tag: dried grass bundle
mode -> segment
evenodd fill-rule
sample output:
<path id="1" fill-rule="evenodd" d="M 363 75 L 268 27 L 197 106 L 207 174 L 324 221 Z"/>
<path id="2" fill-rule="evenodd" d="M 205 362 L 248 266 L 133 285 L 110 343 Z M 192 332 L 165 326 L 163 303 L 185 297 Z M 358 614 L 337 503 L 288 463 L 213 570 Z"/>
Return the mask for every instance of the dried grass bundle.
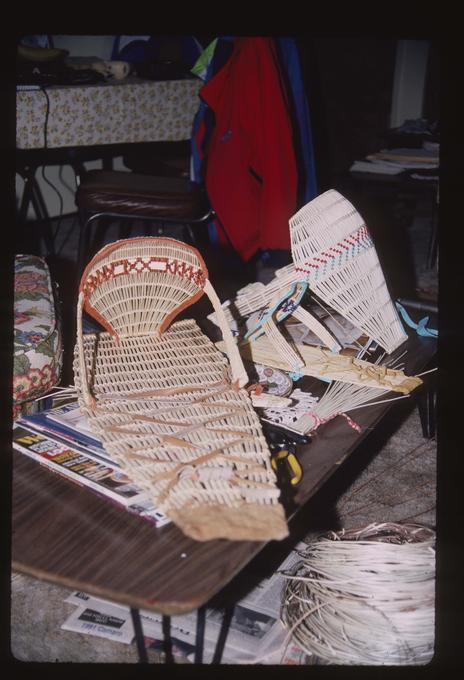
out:
<path id="1" fill-rule="evenodd" d="M 363 388 L 369 387 L 379 389 L 385 393 L 392 390 L 406 395 L 422 383 L 421 378 L 414 376 L 406 376 L 402 370 L 390 368 L 384 365 L 377 365 L 359 358 L 343 353 L 337 354 L 321 347 L 299 344 L 290 344 L 286 339 L 283 348 L 274 338 L 264 335 L 255 340 L 240 345 L 240 351 L 243 357 L 248 360 L 285 371 L 296 371 L 302 374 L 328 381 L 340 381 L 356 385 Z M 224 343 L 218 341 L 217 346 L 225 349 Z M 290 355 L 288 348 L 292 351 Z"/>
<path id="2" fill-rule="evenodd" d="M 435 593 L 435 532 L 423 525 L 384 523 L 347 531 L 333 532 L 312 542 L 304 552 L 300 553 L 301 559 L 290 571 L 282 574 L 286 580 L 281 611 L 282 621 L 289 631 L 288 638 L 320 663 L 337 664 L 405 665 L 427 663 L 432 658 L 434 645 Z"/>
<path id="3" fill-rule="evenodd" d="M 388 402 L 408 397 L 409 393 L 399 396 L 388 396 L 385 390 L 367 385 L 358 385 L 334 380 L 317 403 L 297 420 L 294 426 L 296 430 L 304 434 L 312 433 L 323 424 L 340 415 L 344 416 L 352 427 L 360 429 L 346 414 L 346 412 L 365 407 Z M 391 368 L 399 366 L 406 352 L 386 361 L 384 365 Z M 359 360 L 368 348 L 367 344 L 358 354 Z M 382 354 L 376 362 L 377 365 L 385 358 Z M 420 382 L 419 375 L 414 377 Z"/>

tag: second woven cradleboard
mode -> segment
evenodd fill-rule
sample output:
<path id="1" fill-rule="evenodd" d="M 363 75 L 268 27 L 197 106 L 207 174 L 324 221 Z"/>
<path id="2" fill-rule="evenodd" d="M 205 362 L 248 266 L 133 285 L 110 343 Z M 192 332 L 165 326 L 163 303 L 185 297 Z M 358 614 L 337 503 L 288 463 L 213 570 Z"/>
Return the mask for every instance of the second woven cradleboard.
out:
<path id="1" fill-rule="evenodd" d="M 74 364 L 75 382 L 81 408 L 110 455 L 133 480 L 150 494 L 155 504 L 187 535 L 200 541 L 219 538 L 260 541 L 285 538 L 288 531 L 276 478 L 270 463 L 270 451 L 245 386 L 248 377 L 200 253 L 195 248 L 170 238 L 140 237 L 118 241 L 103 248 L 90 262 L 81 277 L 77 316 L 77 339 Z M 192 319 L 172 322 L 177 314 L 202 296 L 207 294 L 219 318 L 228 359 L 220 352 Z M 102 324 L 106 332 L 83 335 L 82 326 L 83 309 Z"/>
<path id="2" fill-rule="evenodd" d="M 296 273 L 307 281 L 311 289 L 325 302 L 362 330 L 389 353 L 402 344 L 407 337 L 389 293 L 375 247 L 368 229 L 363 219 L 354 206 L 338 192 L 332 189 L 323 193 L 307 204 L 290 219 L 291 250 Z"/>

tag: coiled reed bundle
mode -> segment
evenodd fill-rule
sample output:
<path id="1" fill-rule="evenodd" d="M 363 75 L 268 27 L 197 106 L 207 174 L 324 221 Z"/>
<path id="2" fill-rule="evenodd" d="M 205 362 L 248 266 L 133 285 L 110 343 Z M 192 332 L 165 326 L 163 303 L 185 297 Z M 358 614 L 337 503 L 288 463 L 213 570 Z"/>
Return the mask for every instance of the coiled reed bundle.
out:
<path id="1" fill-rule="evenodd" d="M 434 638 L 435 552 L 435 532 L 423 525 L 384 523 L 370 525 L 361 529 L 331 533 L 316 540 L 300 555 L 302 559 L 289 571 L 282 574 L 287 580 L 283 593 L 281 619 L 289 631 L 287 641 L 291 639 L 309 655 L 317 658 L 320 663 L 337 664 L 405 665 L 427 663 L 433 655 Z"/>

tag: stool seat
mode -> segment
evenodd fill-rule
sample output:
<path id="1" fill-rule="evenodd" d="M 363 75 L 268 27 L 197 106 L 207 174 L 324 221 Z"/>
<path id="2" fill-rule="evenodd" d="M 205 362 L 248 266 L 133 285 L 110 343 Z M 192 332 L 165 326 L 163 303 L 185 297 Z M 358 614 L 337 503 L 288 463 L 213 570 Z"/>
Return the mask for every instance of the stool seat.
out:
<path id="1" fill-rule="evenodd" d="M 209 207 L 205 196 L 199 185 L 187 179 L 175 177 L 157 177 L 122 171 L 89 170 L 82 178 L 76 194 L 76 202 L 80 210 L 89 211 L 93 213 L 115 213 L 123 215 L 159 218 L 171 220 L 180 219 L 199 219 L 208 212 Z"/>

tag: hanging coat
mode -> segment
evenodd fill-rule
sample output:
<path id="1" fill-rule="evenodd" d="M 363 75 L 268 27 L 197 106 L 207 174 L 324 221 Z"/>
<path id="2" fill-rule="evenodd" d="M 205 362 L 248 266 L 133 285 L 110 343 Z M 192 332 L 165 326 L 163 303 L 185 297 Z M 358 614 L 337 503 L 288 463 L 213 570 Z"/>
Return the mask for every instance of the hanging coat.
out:
<path id="1" fill-rule="evenodd" d="M 284 84 L 280 72 L 273 38 L 248 38 L 236 38 L 232 54 L 220 71 L 200 90 L 200 96 L 214 113 L 215 125 L 210 137 L 206 154 L 206 173 L 205 182 L 208 196 L 221 224 L 233 246 L 243 260 L 248 261 L 259 249 L 286 250 L 290 249 L 289 219 L 297 210 L 297 170 L 293 144 L 293 131 Z"/>
<path id="2" fill-rule="evenodd" d="M 293 112 L 294 128 L 297 132 L 295 144 L 297 163 L 299 169 L 300 203 L 304 205 L 318 195 L 317 186 L 316 169 L 310 115 L 300 64 L 300 59 L 297 46 L 293 38 L 276 37 L 277 52 L 281 68 L 293 105 Z"/>

